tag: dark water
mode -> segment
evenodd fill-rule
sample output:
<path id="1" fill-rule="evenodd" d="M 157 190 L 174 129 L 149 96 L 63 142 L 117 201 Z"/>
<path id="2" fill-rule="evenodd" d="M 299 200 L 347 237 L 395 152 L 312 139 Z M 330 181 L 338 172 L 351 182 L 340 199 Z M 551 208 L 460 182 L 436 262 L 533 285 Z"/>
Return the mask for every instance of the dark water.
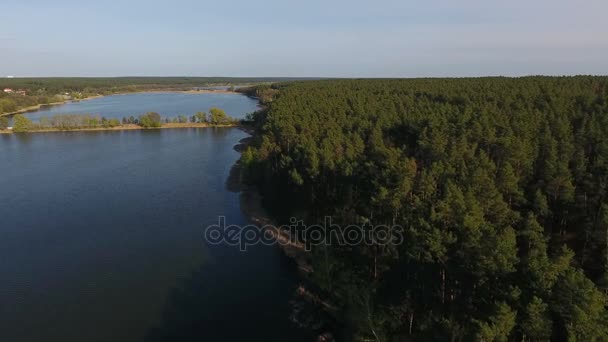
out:
<path id="1" fill-rule="evenodd" d="M 247 222 L 240 209 L 238 194 L 226 190 L 225 181 L 238 154 L 232 147 L 247 134 L 237 129 L 219 128 L 173 130 L 51 133 L 0 135 L 0 341 L 293 341 L 310 339 L 289 322 L 289 300 L 296 284 L 292 266 L 275 247 L 259 247 L 242 254 L 233 247 L 205 245 L 202 235 L 204 227 L 217 221 L 219 215 L 226 215 L 228 223 L 241 224 Z"/>
<path id="2" fill-rule="evenodd" d="M 228 115 L 237 118 L 244 118 L 246 114 L 256 110 L 257 101 L 246 96 L 237 94 L 216 94 L 210 93 L 202 94 L 180 93 L 134 93 L 136 94 L 115 95 L 68 103 L 60 105 L 45 107 L 38 111 L 26 114 L 29 119 L 37 121 L 42 117 L 48 117 L 59 114 L 85 114 L 98 115 L 102 117 L 119 119 L 131 116 L 137 117 L 142 114 L 153 111 L 160 113 L 163 118 L 171 118 L 181 115 L 191 116 L 200 111 L 208 112 L 211 107 L 217 107 L 225 110 Z"/>

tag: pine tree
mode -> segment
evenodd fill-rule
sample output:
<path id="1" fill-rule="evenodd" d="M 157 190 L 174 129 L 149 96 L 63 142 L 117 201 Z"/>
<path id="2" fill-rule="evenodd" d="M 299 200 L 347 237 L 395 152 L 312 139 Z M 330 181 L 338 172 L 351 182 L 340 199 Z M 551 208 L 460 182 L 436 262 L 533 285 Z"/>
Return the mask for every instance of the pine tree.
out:
<path id="1" fill-rule="evenodd" d="M 560 322 L 568 333 L 568 338 L 574 340 L 589 341 L 599 339 L 608 339 L 608 315 L 605 309 L 606 298 L 584 274 L 581 270 L 570 269 L 559 278 L 553 290 L 552 301 L 553 303 L 552 308 L 559 316 Z"/>
<path id="2" fill-rule="evenodd" d="M 549 305 L 545 303 L 539 298 L 535 296 L 528 304 L 525 309 L 521 324 L 523 335 L 523 340 L 538 341 L 549 341 L 552 333 L 552 321 L 549 309 Z"/>

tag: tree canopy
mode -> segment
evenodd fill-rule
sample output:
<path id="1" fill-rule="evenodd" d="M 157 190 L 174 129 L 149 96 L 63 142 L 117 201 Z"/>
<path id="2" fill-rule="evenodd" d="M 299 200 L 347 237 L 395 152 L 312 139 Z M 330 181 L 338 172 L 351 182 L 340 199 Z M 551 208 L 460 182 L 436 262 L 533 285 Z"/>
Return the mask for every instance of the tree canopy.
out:
<path id="1" fill-rule="evenodd" d="M 149 112 L 145 114 L 140 116 L 139 121 L 139 125 L 146 128 L 158 128 L 162 126 L 161 118 L 160 114 L 155 112 Z"/>
<path id="2" fill-rule="evenodd" d="M 253 148 L 242 155 L 248 179 L 259 186 L 274 213 L 283 221 L 293 215 L 310 223 L 320 223 L 327 214 L 338 224 L 398 225 L 404 228 L 405 242 L 391 249 L 376 245 L 315 247 L 311 253 L 313 269 L 311 280 L 341 311 L 342 320 L 359 339 L 382 341 L 403 338 L 500 341 L 530 339 L 569 338 L 579 340 L 608 339 L 606 301 L 607 257 L 608 209 L 608 78 L 604 77 L 558 77 L 380 80 L 333 80 L 279 84 L 259 91 L 273 96 L 265 101 L 268 108 L 252 116 L 258 131 Z"/>
<path id="3" fill-rule="evenodd" d="M 18 114 L 13 117 L 13 131 L 17 133 L 24 132 L 26 132 L 30 130 L 32 126 L 32 121 L 24 116 L 19 114 Z"/>
<path id="4" fill-rule="evenodd" d="M 230 118 L 225 112 L 225 111 L 219 108 L 214 107 L 209 110 L 209 117 L 208 119 L 210 124 L 215 125 L 229 124 L 230 123 L 234 120 Z"/>
<path id="5" fill-rule="evenodd" d="M 0 117 L 0 129 L 7 129 L 9 126 L 10 122 L 8 118 L 6 117 Z"/>

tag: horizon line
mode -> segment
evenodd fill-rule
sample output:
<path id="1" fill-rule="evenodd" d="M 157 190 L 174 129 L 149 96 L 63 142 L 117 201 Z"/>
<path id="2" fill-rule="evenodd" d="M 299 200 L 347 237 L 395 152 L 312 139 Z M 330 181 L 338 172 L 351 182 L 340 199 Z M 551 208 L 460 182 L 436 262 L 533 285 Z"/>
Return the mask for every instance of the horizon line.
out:
<path id="1" fill-rule="evenodd" d="M 515 78 L 538 77 L 606 77 L 608 74 L 529 74 L 513 75 L 489 74 L 487 75 L 443 76 L 431 75 L 433 76 L 205 76 L 183 75 L 160 76 L 156 75 L 131 75 L 109 76 L 16 76 L 12 75 L 0 76 L 0 80 L 21 79 L 68 78 L 159 78 L 193 78 L 210 79 L 214 78 L 233 79 L 292 79 L 303 80 L 342 79 L 346 80 L 353 79 L 416 79 L 443 78 L 451 78 L 455 79 L 462 78 Z"/>

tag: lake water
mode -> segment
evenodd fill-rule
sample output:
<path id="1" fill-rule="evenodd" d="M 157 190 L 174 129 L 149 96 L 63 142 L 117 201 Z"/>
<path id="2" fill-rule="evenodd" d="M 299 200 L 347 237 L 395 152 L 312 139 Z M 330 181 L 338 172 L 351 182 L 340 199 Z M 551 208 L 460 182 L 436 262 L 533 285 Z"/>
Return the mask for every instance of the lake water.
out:
<path id="1" fill-rule="evenodd" d="M 277 248 L 261 246 L 252 248 L 244 253 L 233 247 L 206 245 L 203 239 L 203 228 L 216 222 L 221 214 L 230 224 L 244 224 L 248 221 L 241 212 L 238 194 L 227 191 L 225 182 L 238 154 L 232 147 L 247 134 L 235 127 L 167 130 L 47 133 L 0 135 L 0 341 L 287 341 L 310 340 L 310 336 L 296 328 L 288 319 L 290 312 L 289 301 L 297 284 L 294 267 Z"/>
<path id="2" fill-rule="evenodd" d="M 257 107 L 257 100 L 238 94 L 220 94 L 208 93 L 204 94 L 180 93 L 139 93 L 120 95 L 113 95 L 59 105 L 44 107 L 38 111 L 27 113 L 27 117 L 36 121 L 43 117 L 49 117 L 59 114 L 85 114 L 98 115 L 102 117 L 119 119 L 131 116 L 137 117 L 142 114 L 153 111 L 160 113 L 163 118 L 172 118 L 181 115 L 191 116 L 200 111 L 208 112 L 211 107 L 217 107 L 225 110 L 228 115 L 237 118 L 244 118 L 246 114 L 255 111 Z"/>

